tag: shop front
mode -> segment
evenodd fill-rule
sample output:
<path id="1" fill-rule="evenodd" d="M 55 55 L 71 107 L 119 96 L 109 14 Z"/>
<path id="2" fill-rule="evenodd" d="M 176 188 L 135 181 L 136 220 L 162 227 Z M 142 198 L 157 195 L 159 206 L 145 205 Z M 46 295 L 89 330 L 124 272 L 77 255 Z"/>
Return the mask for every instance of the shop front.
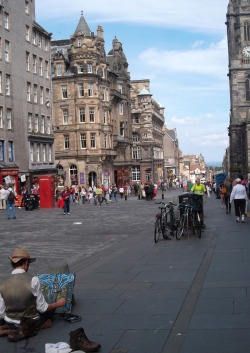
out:
<path id="1" fill-rule="evenodd" d="M 12 186 L 17 193 L 19 193 L 19 177 L 18 179 L 19 172 L 19 168 L 16 166 L 11 167 L 3 164 L 0 164 L 0 184 L 4 186 L 7 185 L 12 185 Z"/>

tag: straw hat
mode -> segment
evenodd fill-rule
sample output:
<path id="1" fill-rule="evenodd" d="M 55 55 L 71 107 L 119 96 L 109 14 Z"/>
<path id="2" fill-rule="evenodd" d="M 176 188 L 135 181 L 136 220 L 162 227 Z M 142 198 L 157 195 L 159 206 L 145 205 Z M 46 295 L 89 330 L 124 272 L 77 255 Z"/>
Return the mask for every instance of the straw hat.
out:
<path id="1" fill-rule="evenodd" d="M 240 183 L 241 181 L 240 177 L 239 179 L 238 177 L 236 180 L 237 183 Z"/>
<path id="2" fill-rule="evenodd" d="M 27 259 L 30 261 L 28 262 L 33 262 L 37 259 L 35 258 L 31 258 L 31 257 L 28 251 L 24 248 L 16 248 L 13 252 L 12 256 L 8 258 L 14 263 L 16 263 L 22 259 Z"/>

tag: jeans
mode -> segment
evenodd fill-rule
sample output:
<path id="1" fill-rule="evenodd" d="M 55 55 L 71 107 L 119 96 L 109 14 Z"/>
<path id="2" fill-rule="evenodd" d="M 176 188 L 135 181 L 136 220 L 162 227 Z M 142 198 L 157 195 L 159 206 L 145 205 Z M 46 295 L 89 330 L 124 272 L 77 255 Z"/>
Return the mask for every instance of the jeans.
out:
<path id="1" fill-rule="evenodd" d="M 69 213 L 70 211 L 70 200 L 68 199 L 66 200 L 64 200 L 64 213 Z"/>
<path id="2" fill-rule="evenodd" d="M 11 215 L 10 212 L 11 214 L 10 210 L 10 206 L 12 209 L 12 216 L 15 220 L 16 216 L 15 205 L 15 203 L 8 200 L 6 200 L 7 210 L 7 216 L 9 220 Z"/>

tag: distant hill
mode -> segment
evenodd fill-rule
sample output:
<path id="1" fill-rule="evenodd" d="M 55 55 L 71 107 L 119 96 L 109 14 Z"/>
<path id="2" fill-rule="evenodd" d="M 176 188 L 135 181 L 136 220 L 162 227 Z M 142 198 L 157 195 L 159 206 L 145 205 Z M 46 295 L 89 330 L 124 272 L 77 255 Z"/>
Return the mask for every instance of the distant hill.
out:
<path id="1" fill-rule="evenodd" d="M 205 163 L 208 165 L 206 166 L 220 167 L 222 167 L 222 162 L 214 161 L 209 161 Z"/>

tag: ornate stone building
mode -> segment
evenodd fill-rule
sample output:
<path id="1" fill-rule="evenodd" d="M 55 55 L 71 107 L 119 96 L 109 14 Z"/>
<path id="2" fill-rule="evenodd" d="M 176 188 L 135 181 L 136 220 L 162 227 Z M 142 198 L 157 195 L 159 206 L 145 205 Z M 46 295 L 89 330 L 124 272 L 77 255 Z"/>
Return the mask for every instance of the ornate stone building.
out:
<path id="1" fill-rule="evenodd" d="M 127 71 L 128 64 L 120 42 L 115 37 L 112 50 L 106 56 L 104 44 L 104 35 L 102 27 L 98 25 L 97 36 L 91 30 L 82 14 L 74 35 L 70 39 L 52 42 L 52 56 L 54 105 L 55 143 L 55 151 L 59 172 L 67 185 L 74 184 L 96 185 L 103 183 L 107 188 L 110 183 L 123 183 L 125 178 L 129 178 L 130 145 L 131 141 L 130 106 L 130 77 Z"/>
<path id="2" fill-rule="evenodd" d="M 20 191 L 20 187 L 26 185 L 30 187 L 36 178 L 44 174 L 56 174 L 56 169 L 54 165 L 54 153 L 53 148 L 54 140 L 52 128 L 51 112 L 52 106 L 50 68 L 50 34 L 35 21 L 35 2 L 31 0 L 22 1 L 18 0 L 1 0 L 0 5 L 0 35 L 1 39 L 0 82 L 0 184 L 4 183 L 6 178 L 15 185 L 16 190 Z"/>
<path id="3" fill-rule="evenodd" d="M 229 148 L 228 154 L 229 164 L 229 173 L 232 178 L 242 174 L 244 178 L 250 178 L 250 0 L 230 0 L 228 5 L 227 16 L 228 49 L 229 61 L 229 71 L 230 103 Z"/>
<path id="4" fill-rule="evenodd" d="M 55 137 L 55 154 L 61 181 L 67 184 L 84 185 L 104 184 L 107 188 L 111 183 L 116 183 L 118 187 L 126 183 L 145 182 L 149 180 L 161 181 L 163 177 L 163 139 L 164 109 L 151 97 L 149 80 L 130 81 L 130 75 L 128 71 L 128 63 L 121 44 L 116 37 L 112 43 L 112 47 L 107 56 L 105 52 L 103 28 L 99 25 L 95 36 L 91 30 L 82 14 L 80 20 L 73 36 L 69 40 L 52 41 L 52 66 L 54 131 Z"/>

